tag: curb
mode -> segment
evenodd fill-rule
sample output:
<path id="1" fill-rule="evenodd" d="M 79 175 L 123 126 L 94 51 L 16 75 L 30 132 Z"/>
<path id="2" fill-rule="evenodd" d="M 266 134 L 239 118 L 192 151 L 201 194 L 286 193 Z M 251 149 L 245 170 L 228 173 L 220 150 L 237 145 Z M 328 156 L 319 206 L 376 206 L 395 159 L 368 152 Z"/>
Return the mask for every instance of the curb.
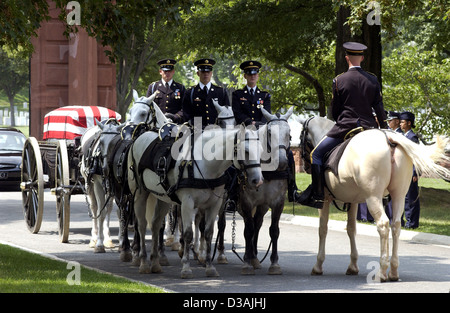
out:
<path id="1" fill-rule="evenodd" d="M 448 246 L 450 249 L 450 236 L 419 232 L 402 229 L 400 233 L 400 240 L 417 242 L 421 243 Z M 287 214 L 283 213 L 280 218 L 280 222 L 296 225 L 319 228 L 319 218 Z M 370 225 L 357 223 L 357 234 L 362 235 L 379 237 L 379 235 L 375 225 Z M 347 221 L 328 220 L 328 229 L 330 230 L 346 232 Z M 265 215 L 269 217 L 269 214 Z"/>

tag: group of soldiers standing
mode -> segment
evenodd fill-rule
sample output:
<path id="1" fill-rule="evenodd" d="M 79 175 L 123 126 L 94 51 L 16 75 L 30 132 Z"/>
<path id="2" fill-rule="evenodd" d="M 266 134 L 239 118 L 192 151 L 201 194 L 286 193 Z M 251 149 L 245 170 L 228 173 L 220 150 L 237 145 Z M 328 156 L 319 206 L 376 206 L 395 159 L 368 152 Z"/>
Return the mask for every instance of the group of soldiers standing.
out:
<path id="1" fill-rule="evenodd" d="M 383 105 L 380 86 L 376 76 L 363 70 L 360 65 L 364 58 L 365 45 L 354 42 L 347 42 L 343 45 L 346 52 L 346 59 L 349 66 L 348 71 L 336 77 L 333 81 L 332 115 L 337 123 L 311 153 L 312 165 L 312 185 L 303 193 L 299 193 L 295 184 L 295 178 L 290 180 L 288 191 L 289 201 L 295 201 L 301 204 L 321 209 L 324 201 L 324 189 L 323 177 L 324 173 L 323 158 L 326 153 L 343 141 L 346 134 L 353 129 L 360 127 L 364 129 L 377 128 L 388 128 L 387 120 L 391 128 L 397 131 L 392 124 L 392 115 L 387 117 Z M 211 82 L 213 67 L 216 61 L 208 57 L 195 61 L 199 83 L 188 89 L 180 83 L 173 81 L 176 59 L 163 59 L 158 62 L 161 79 L 149 85 L 147 92 L 147 97 L 157 92 L 155 101 L 166 116 L 176 123 L 190 122 L 193 126 L 193 119 L 199 116 L 202 120 L 202 127 L 216 123 L 217 113 L 212 101 L 214 99 L 222 106 L 230 106 L 229 99 L 225 90 Z M 271 97 L 269 93 L 258 88 L 259 72 L 262 66 L 260 62 L 253 60 L 240 63 L 247 85 L 233 92 L 231 105 L 237 124 L 253 125 L 258 126 L 266 123 L 260 108 L 263 107 L 271 113 Z M 409 112 L 398 114 L 394 112 L 403 125 L 401 128 L 407 137 L 414 141 L 418 142 L 417 137 L 411 130 L 414 125 L 414 115 Z M 407 214 L 407 226 L 413 228 L 418 227 L 418 214 Z M 414 197 L 414 192 L 409 191 L 406 205 Z M 290 153 L 290 169 L 294 168 L 292 153 Z M 414 172 L 413 183 L 417 184 L 417 174 Z"/>

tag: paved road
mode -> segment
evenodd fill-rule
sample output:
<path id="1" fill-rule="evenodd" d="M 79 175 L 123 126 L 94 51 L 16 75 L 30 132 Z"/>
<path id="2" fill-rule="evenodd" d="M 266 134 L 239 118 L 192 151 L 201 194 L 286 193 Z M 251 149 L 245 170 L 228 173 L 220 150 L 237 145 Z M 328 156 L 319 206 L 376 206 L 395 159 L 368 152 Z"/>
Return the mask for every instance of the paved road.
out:
<path id="1" fill-rule="evenodd" d="M 57 232 L 54 197 L 46 191 L 43 223 L 39 233 L 34 235 L 28 232 L 23 217 L 20 192 L 0 192 L 0 242 L 10 243 L 96 268 L 129 278 L 160 286 L 172 291 L 193 293 L 202 292 L 210 293 L 229 292 L 235 293 L 252 292 L 366 292 L 450 292 L 450 245 L 440 244 L 421 243 L 414 240 L 402 240 L 399 248 L 400 260 L 400 281 L 393 283 L 367 283 L 367 276 L 371 275 L 373 262 L 377 262 L 379 258 L 379 237 L 371 235 L 361 235 L 360 229 L 369 227 L 376 234 L 372 226 L 358 226 L 357 244 L 360 256 L 359 262 L 360 272 L 358 276 L 348 276 L 344 274 L 349 262 L 349 241 L 341 223 L 330 229 L 327 242 L 327 253 L 323 276 L 311 276 L 310 272 L 315 262 L 318 240 L 316 226 L 297 225 L 290 222 L 283 222 L 281 228 L 279 254 L 283 275 L 277 276 L 267 276 L 269 261 L 265 261 L 254 276 L 240 276 L 241 264 L 237 257 L 228 251 L 229 265 L 216 265 L 220 278 L 205 278 L 204 268 L 191 261 L 195 279 L 185 280 L 180 279 L 180 260 L 176 252 L 167 251 L 170 266 L 164 268 L 164 273 L 143 275 L 138 273 L 138 269 L 127 263 L 120 263 L 117 248 L 107 250 L 106 254 L 95 254 L 88 246 L 91 225 L 83 196 L 73 196 L 71 203 L 71 220 L 69 244 L 60 244 Z M 269 240 L 268 232 L 269 220 L 265 220 L 260 237 L 260 256 L 267 247 Z M 244 240 L 242 235 L 243 227 L 242 221 L 238 217 L 237 242 L 238 252 L 243 253 Z M 113 214 L 111 225 L 113 237 L 117 241 L 118 225 L 117 216 Z M 229 220 L 226 232 L 226 247 L 230 252 L 231 244 L 231 224 Z"/>

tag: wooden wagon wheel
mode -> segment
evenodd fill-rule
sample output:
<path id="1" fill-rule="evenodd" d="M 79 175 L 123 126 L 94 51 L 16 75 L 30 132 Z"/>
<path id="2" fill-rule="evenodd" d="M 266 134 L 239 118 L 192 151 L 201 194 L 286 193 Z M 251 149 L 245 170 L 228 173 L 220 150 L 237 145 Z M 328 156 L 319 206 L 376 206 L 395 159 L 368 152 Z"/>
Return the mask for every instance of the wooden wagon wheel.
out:
<path id="1" fill-rule="evenodd" d="M 43 215 L 44 193 L 43 168 L 40 150 L 37 140 L 33 137 L 29 137 L 26 141 L 22 153 L 21 180 L 22 200 L 24 212 L 24 218 L 30 232 L 37 234 L 41 225 Z"/>
<path id="2" fill-rule="evenodd" d="M 69 175 L 69 168 L 67 148 L 66 142 L 63 140 L 59 140 L 57 145 L 55 171 L 55 184 L 56 206 L 56 211 L 58 226 L 58 230 L 61 242 L 66 243 L 68 242 L 70 222 L 70 201 L 71 191 Z"/>

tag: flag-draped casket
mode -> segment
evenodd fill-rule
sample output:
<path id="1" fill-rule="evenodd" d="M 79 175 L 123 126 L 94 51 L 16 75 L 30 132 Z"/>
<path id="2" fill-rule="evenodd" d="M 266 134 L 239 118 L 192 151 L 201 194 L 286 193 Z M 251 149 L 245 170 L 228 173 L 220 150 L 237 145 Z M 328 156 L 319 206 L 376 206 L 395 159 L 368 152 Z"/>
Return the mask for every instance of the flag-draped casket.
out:
<path id="1" fill-rule="evenodd" d="M 114 118 L 120 121 L 120 114 L 112 110 L 103 107 L 95 106 L 65 106 L 52 111 L 45 115 L 44 120 L 44 127 L 43 138 L 44 140 L 53 139 L 73 139 L 84 134 L 88 128 L 96 125 L 96 120 L 101 121 L 107 119 Z"/>

